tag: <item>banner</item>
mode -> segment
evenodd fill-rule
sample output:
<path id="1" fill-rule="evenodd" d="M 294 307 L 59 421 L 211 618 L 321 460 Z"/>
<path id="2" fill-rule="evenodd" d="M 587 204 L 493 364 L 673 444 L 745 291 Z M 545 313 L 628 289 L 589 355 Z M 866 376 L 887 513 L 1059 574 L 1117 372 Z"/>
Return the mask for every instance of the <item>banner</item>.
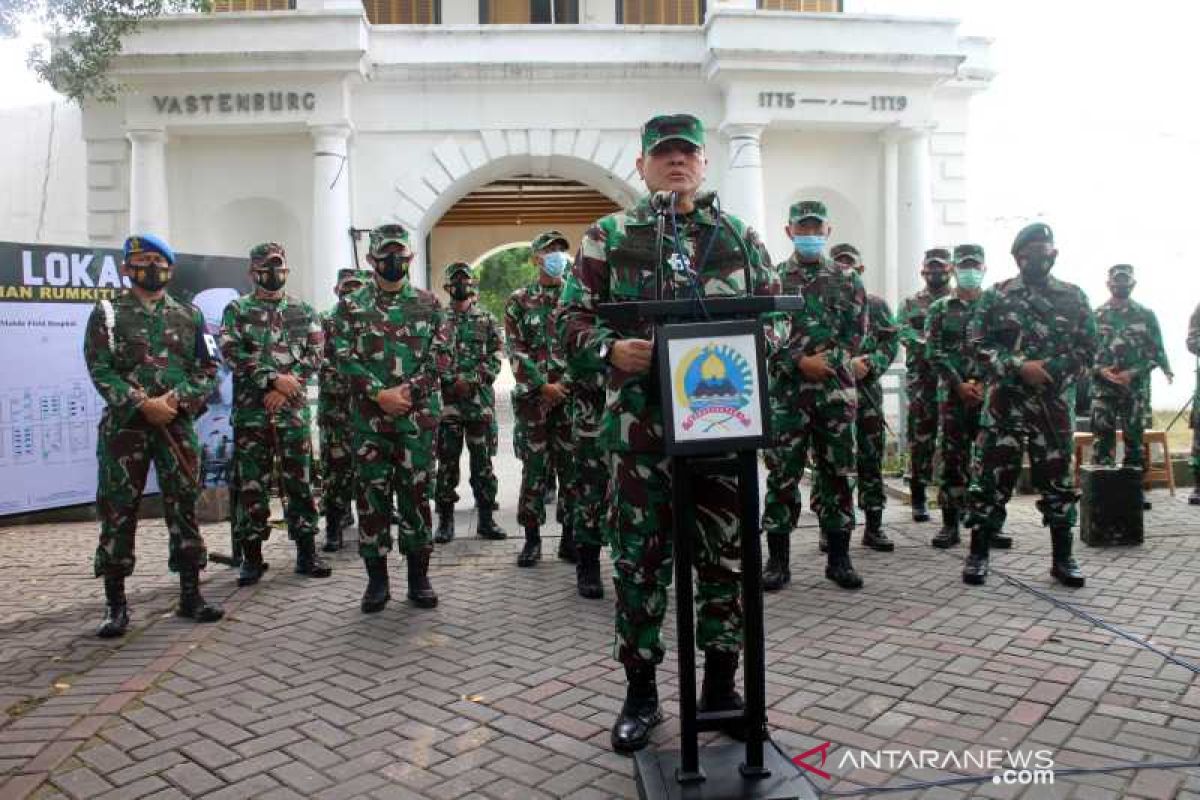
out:
<path id="1" fill-rule="evenodd" d="M 88 319 L 97 301 L 112 298 L 129 284 L 120 277 L 121 250 L 2 242 L 0 246 L 0 402 L 0 516 L 94 502 L 97 482 L 96 437 L 104 402 L 91 383 L 83 357 L 83 339 Z M 204 315 L 208 332 L 217 333 L 225 304 L 249 288 L 246 259 L 177 254 L 174 277 L 168 291 L 176 298 L 194 303 Z M 233 379 L 224 365 L 207 411 L 196 423 L 202 447 L 201 473 L 206 487 L 226 483 L 232 451 L 230 416 Z M 158 491 L 152 475 L 146 492 Z"/>

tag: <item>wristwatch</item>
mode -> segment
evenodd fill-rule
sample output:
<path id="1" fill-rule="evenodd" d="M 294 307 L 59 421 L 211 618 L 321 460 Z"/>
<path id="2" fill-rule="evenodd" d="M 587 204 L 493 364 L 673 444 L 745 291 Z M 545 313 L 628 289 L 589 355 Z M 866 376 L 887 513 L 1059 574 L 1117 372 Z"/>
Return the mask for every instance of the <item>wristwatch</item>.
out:
<path id="1" fill-rule="evenodd" d="M 600 359 L 607 365 L 611 365 L 610 357 L 612 352 L 611 342 L 606 341 L 601 344 L 599 352 Z"/>

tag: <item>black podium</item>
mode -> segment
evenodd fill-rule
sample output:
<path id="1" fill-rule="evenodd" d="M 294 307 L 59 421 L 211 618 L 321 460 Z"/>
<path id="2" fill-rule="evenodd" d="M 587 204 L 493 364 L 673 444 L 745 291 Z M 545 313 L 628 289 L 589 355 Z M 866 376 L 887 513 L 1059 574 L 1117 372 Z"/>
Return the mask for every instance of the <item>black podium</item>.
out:
<path id="1" fill-rule="evenodd" d="M 816 800 L 817 795 L 791 762 L 765 741 L 765 639 L 763 613 L 757 450 L 770 445 L 769 414 L 760 314 L 800 309 L 803 301 L 798 297 L 740 297 L 642 301 L 602 304 L 598 312 L 608 322 L 620 325 L 653 325 L 655 348 L 652 377 L 657 380 L 663 405 L 666 452 L 671 458 L 676 611 L 680 694 L 681 750 L 673 751 L 642 750 L 635 757 L 635 774 L 639 795 L 643 800 L 674 798 L 713 800 L 728 798 Z M 697 707 L 695 626 L 693 600 L 694 506 L 689 488 L 695 475 L 734 475 L 738 481 L 744 626 L 743 711 L 699 712 Z M 689 369 L 672 361 L 672 353 L 688 350 L 671 344 L 686 339 L 703 342 L 710 331 L 715 343 L 727 337 L 757 336 L 757 362 L 719 344 L 691 348 L 692 371 L 703 374 L 696 395 L 716 398 L 700 412 L 679 421 L 676 399 L 686 392 L 681 374 Z M 682 430 L 698 430 L 743 418 L 751 420 L 754 413 L 761 424 L 745 435 L 701 441 L 675 435 Z M 721 392 L 736 393 L 739 375 L 728 376 L 729 371 L 761 379 L 755 407 L 743 414 L 731 404 L 721 405 Z M 699 749 L 698 733 L 720 729 L 733 720 L 742 720 L 748 735 L 744 743 Z M 705 370 L 708 360 L 717 367 Z"/>

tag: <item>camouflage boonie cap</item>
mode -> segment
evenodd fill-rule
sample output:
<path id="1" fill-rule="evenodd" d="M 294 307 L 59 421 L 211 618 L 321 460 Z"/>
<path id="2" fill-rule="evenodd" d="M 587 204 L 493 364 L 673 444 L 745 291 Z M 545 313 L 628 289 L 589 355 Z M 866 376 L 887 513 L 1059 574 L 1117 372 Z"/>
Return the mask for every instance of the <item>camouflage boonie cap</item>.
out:
<path id="1" fill-rule="evenodd" d="M 847 243 L 840 243 L 833 246 L 830 250 L 830 258 L 836 260 L 839 256 L 846 255 L 853 256 L 856 263 L 861 262 L 861 255 L 854 245 Z"/>
<path id="2" fill-rule="evenodd" d="M 410 236 L 408 230 L 398 223 L 387 223 L 373 228 L 370 233 L 369 244 L 369 251 L 371 255 L 380 255 L 386 246 L 393 243 L 403 245 L 406 250 L 410 249 Z"/>
<path id="3" fill-rule="evenodd" d="M 940 262 L 947 265 L 951 263 L 951 254 L 948 248 L 939 247 L 929 249 L 925 251 L 923 259 L 923 265 Z"/>
<path id="4" fill-rule="evenodd" d="M 545 249 L 555 242 L 561 241 L 568 251 L 570 248 L 570 242 L 565 235 L 556 230 L 550 230 L 540 234 L 533 239 L 531 243 L 531 248 L 535 253 Z"/>
<path id="5" fill-rule="evenodd" d="M 667 141 L 674 140 L 686 141 L 699 148 L 705 147 L 705 134 L 703 124 L 698 118 L 689 114 L 674 114 L 653 117 L 643 125 L 641 133 L 642 150 L 643 154 L 650 153 L 657 146 Z"/>
<path id="6" fill-rule="evenodd" d="M 1010 253 L 1015 256 L 1021 248 L 1032 242 L 1045 242 L 1053 245 L 1054 241 L 1053 233 L 1050 227 L 1043 222 L 1028 224 L 1015 236 Z"/>
<path id="7" fill-rule="evenodd" d="M 266 242 L 256 245 L 251 248 L 249 255 L 252 266 L 260 264 L 265 262 L 271 258 L 277 257 L 286 262 L 286 254 L 282 245 L 275 242 Z"/>
<path id="8" fill-rule="evenodd" d="M 803 200 L 791 205 L 789 209 L 789 224 L 799 223 L 805 219 L 814 218 L 824 222 L 828 221 L 828 211 L 826 206 L 823 202 L 816 200 Z"/>
<path id="9" fill-rule="evenodd" d="M 1108 275 L 1110 279 L 1114 279 L 1118 277 L 1125 277 L 1131 280 L 1134 278 L 1134 269 L 1132 265 L 1128 264 L 1117 264 L 1110 267 L 1108 271 Z"/>
<path id="10" fill-rule="evenodd" d="M 151 252 L 160 254 L 172 266 L 175 262 L 175 256 L 173 251 L 165 241 L 159 237 L 152 234 L 135 234 L 127 237 L 123 248 L 125 261 L 129 256 L 136 253 Z"/>
<path id="11" fill-rule="evenodd" d="M 954 247 L 953 260 L 956 265 L 966 261 L 975 261 L 981 263 L 985 263 L 985 255 L 983 246 L 975 244 L 961 244 Z"/>
<path id="12" fill-rule="evenodd" d="M 451 282 L 458 274 L 466 275 L 468 279 L 474 279 L 470 265 L 465 262 L 453 262 L 446 267 L 446 282 Z"/>

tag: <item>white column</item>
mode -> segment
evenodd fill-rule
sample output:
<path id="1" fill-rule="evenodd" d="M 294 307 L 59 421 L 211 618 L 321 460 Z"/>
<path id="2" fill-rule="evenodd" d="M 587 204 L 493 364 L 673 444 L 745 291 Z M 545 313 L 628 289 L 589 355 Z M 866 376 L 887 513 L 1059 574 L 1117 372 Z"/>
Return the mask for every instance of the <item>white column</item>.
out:
<path id="1" fill-rule="evenodd" d="M 764 125 L 725 125 L 721 132 L 727 137 L 729 145 L 728 167 L 721 194 L 722 208 L 740 218 L 761 234 L 764 229 L 765 209 L 761 145 L 761 136 Z"/>
<path id="2" fill-rule="evenodd" d="M 127 136 L 132 145 L 131 155 L 129 233 L 150 233 L 158 236 L 170 243 L 165 145 L 167 140 L 166 131 L 159 129 L 145 130 L 128 130 Z"/>
<path id="3" fill-rule="evenodd" d="M 306 284 L 314 299 L 319 300 L 319 307 L 324 307 L 333 290 L 338 269 L 357 266 L 353 263 L 353 248 L 350 236 L 351 217 L 350 168 L 348 157 L 348 144 L 351 128 L 346 125 L 312 127 L 313 149 L 313 202 L 311 262 L 310 279 Z"/>
<path id="4" fill-rule="evenodd" d="M 899 144 L 899 231 L 898 260 L 899 290 L 901 299 L 915 292 L 923 252 L 934 244 L 929 241 L 932 209 L 930 137 L 928 128 L 908 129 Z"/>
<path id="5" fill-rule="evenodd" d="M 883 158 L 883 279 L 882 286 L 883 296 L 894 313 L 898 311 L 900 298 L 899 293 L 899 186 L 898 139 L 893 130 L 884 130 L 881 139 Z"/>

